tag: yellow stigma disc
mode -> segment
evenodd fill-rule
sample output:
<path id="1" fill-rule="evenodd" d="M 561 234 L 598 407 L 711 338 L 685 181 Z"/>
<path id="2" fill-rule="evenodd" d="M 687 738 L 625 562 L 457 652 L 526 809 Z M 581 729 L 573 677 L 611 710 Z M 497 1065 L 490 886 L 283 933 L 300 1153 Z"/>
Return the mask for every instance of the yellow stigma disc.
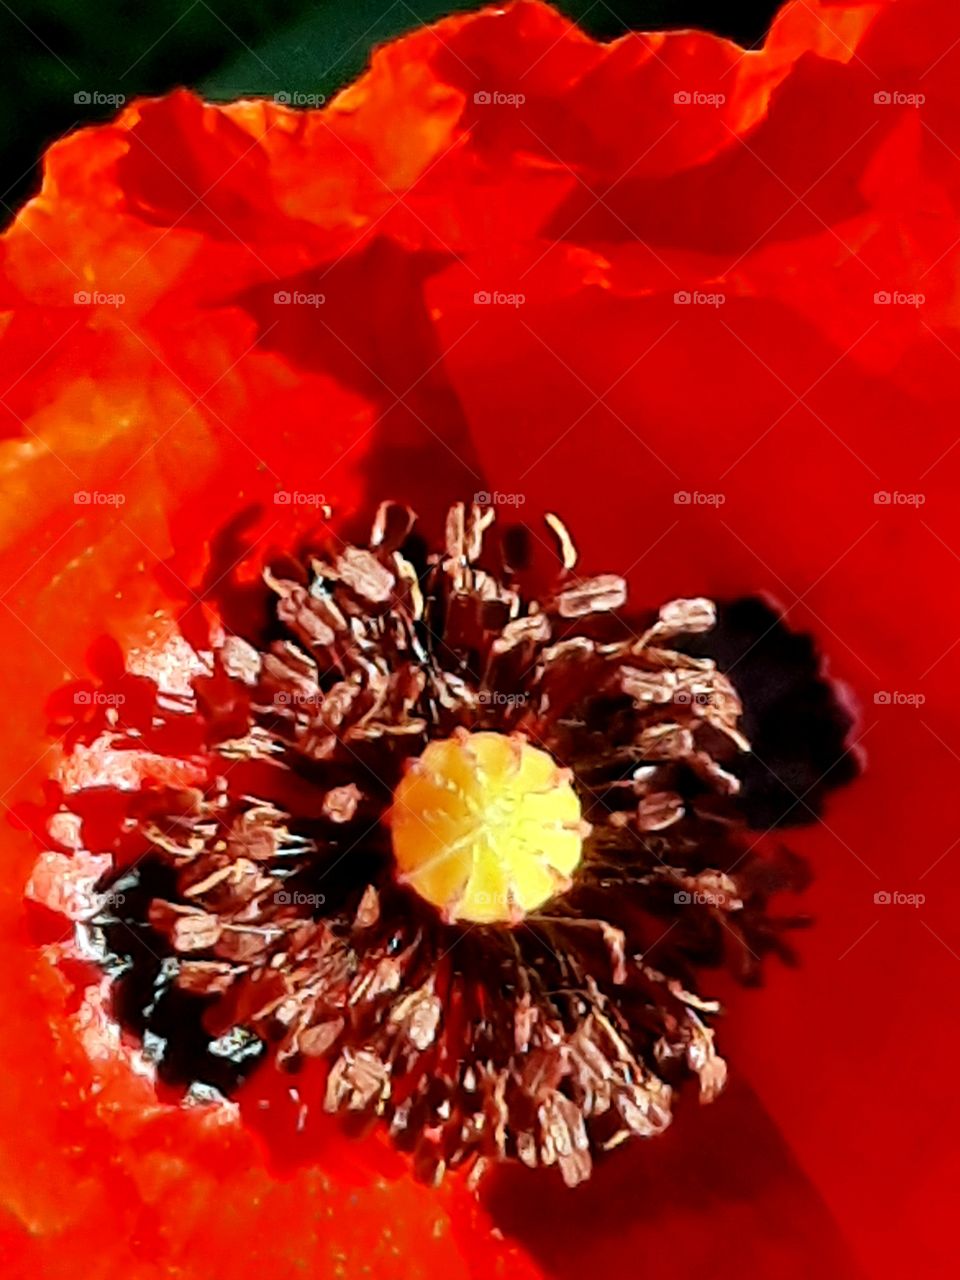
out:
<path id="1" fill-rule="evenodd" d="M 580 861 L 583 839 L 590 829 L 582 822 L 580 802 L 571 784 L 569 771 L 560 769 L 546 752 L 530 745 L 522 736 L 460 730 L 453 738 L 431 742 L 397 786 L 389 818 L 399 879 L 440 910 L 446 921 L 518 924 L 525 915 L 570 886 L 570 876 Z"/>

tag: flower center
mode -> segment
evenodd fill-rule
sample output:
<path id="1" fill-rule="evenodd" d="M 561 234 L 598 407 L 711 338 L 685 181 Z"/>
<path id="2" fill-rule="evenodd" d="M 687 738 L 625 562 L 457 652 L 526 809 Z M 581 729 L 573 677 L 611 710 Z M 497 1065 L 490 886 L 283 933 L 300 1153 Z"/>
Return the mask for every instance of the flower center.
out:
<path id="1" fill-rule="evenodd" d="M 581 807 L 568 770 L 560 769 L 548 753 L 533 746 L 521 735 L 460 730 L 451 738 L 431 742 L 409 768 L 396 789 L 389 819 L 399 879 L 440 910 L 444 920 L 518 924 L 526 915 L 571 886 L 570 876 L 580 862 L 583 839 L 590 829 L 581 821 Z"/>
<path id="2" fill-rule="evenodd" d="M 840 772 L 849 715 L 824 738 L 811 730 L 811 710 L 835 705 L 811 643 L 791 632 L 760 602 L 727 606 L 723 625 L 708 599 L 670 600 L 655 617 L 625 615 L 626 583 L 615 575 L 575 578 L 576 550 L 560 521 L 550 516 L 562 566 L 537 600 L 522 593 L 511 559 L 524 558 L 506 536 L 483 541 L 493 513 L 458 504 L 449 511 L 444 549 L 424 554 L 408 510 L 384 503 L 366 547 L 331 542 L 309 557 L 282 557 L 263 574 L 274 605 L 254 610 L 247 566 L 217 571 L 223 616 L 239 622 L 195 653 L 172 641 L 154 669 L 137 660 L 62 724 L 77 744 L 51 789 L 50 846 L 39 858 L 27 894 L 77 927 L 69 963 L 96 961 L 111 981 L 109 1014 L 142 1044 L 143 1063 L 192 1102 L 233 1095 L 253 1122 L 273 1130 L 282 1094 L 295 1103 L 297 1133 L 310 1134 L 310 1109 L 383 1116 L 420 1177 L 435 1184 L 449 1167 L 480 1177 L 490 1160 L 558 1165 L 568 1186 L 589 1177 L 592 1153 L 669 1125 L 673 1090 L 692 1072 L 706 1101 L 722 1089 L 726 1067 L 713 1045 L 716 1004 L 691 990 L 694 969 L 728 962 L 748 981 L 768 952 L 793 957 L 782 931 L 803 921 L 767 913 L 772 892 L 805 887 L 804 863 L 747 824 L 740 776 L 766 796 L 762 831 L 797 807 L 792 785 L 780 799 L 765 778 L 809 776 L 808 797 Z M 763 745 L 766 725 L 779 771 L 751 757 L 730 669 L 759 687 L 751 718 Z M 309 1073 L 297 1089 L 252 1083 L 263 1062 L 294 1077 L 316 1059 L 326 1066 L 321 1100 Z M 784 723 L 811 753 L 784 756 Z"/>

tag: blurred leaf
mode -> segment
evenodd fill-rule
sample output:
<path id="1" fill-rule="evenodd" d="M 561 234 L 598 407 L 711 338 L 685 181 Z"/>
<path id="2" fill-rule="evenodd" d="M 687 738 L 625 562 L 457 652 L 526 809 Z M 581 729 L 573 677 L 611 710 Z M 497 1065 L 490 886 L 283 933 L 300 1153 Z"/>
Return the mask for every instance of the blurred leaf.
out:
<path id="1" fill-rule="evenodd" d="M 228 8 L 221 0 L 177 0 L 154 6 L 123 0 L 15 0 L 10 4 L 0 3 L 0 48 L 5 53 L 0 95 L 0 222 L 36 187 L 36 159 L 49 142 L 72 129 L 114 115 L 116 98 L 161 93 L 178 84 L 194 84 L 312 6 L 305 0 L 232 0 Z M 264 79 L 264 91 L 274 92 L 279 81 Z M 89 101 L 77 100 L 77 95 L 88 95 Z"/>

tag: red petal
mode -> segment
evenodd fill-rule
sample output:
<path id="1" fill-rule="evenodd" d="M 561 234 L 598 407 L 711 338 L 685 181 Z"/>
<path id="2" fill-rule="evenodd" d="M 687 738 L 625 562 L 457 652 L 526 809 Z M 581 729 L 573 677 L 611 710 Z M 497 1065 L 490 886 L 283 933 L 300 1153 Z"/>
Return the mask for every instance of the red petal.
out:
<path id="1" fill-rule="evenodd" d="M 796 841 L 819 872 L 803 968 L 734 1010 L 725 1044 L 781 1134 L 768 1128 L 744 1088 L 672 1136 L 613 1157 L 591 1190 L 556 1205 L 539 1183 L 506 1175 L 489 1192 L 490 1211 L 556 1276 L 668 1255 L 675 1274 L 723 1273 L 725 1250 L 754 1273 L 953 1273 L 946 1196 L 957 1180 L 950 1067 L 958 1036 L 944 999 L 960 949 L 953 908 L 960 873 L 948 796 L 955 772 L 956 561 L 960 559 L 955 412 L 960 376 L 956 314 L 958 161 L 957 12 L 946 0 L 909 4 L 787 5 L 761 53 L 693 33 L 631 37 L 602 48 L 536 2 L 454 19 L 377 52 L 370 73 L 324 112 L 294 113 L 267 103 L 205 108 L 188 94 L 131 106 L 114 125 L 78 133 L 50 150 L 44 190 L 2 239 L 0 327 L 7 373 L 0 463 L 12 496 L 0 518 L 6 724 L 0 755 L 7 804 L 46 772 L 43 699 L 67 677 L 86 678 L 85 649 L 101 634 L 140 641 L 155 609 L 191 603 L 173 577 L 194 584 L 208 538 L 252 500 L 266 505 L 265 537 L 277 541 L 317 512 L 272 502 L 275 491 L 321 493 L 346 508 L 393 493 L 440 509 L 453 488 L 514 496 L 532 528 L 548 508 L 570 523 L 589 569 L 622 569 L 638 599 L 766 591 L 782 600 L 792 624 L 812 631 L 860 702 L 869 773 Z M 330 1137 L 320 1166 L 279 1180 L 263 1164 L 253 1135 L 164 1107 L 115 1054 L 91 1065 L 67 991 L 23 937 L 20 897 L 33 852 L 24 833 L 10 832 L 2 891 L 7 1075 L 0 1195 L 31 1236 L 4 1230 L 14 1268 L 66 1276 L 81 1248 L 92 1275 L 252 1268 L 293 1275 L 302 1260 L 349 1274 L 371 1260 L 377 1274 L 473 1275 L 525 1265 L 488 1238 L 489 1220 L 456 1184 L 436 1195 L 375 1172 L 381 1156 Z M 876 891 L 926 894 L 922 908 L 873 902 Z M 122 305 L 74 303 L 75 292 L 125 293 Z M 315 307 L 274 302 L 276 291 L 326 295 Z M 925 295 L 922 304 L 874 302 L 876 293 Z M 76 492 L 124 496 L 125 502 L 75 504 Z M 674 301 L 676 293 L 724 294 L 723 304 Z M 697 1163 L 700 1142 L 722 1152 Z M 512 293 L 515 305 L 474 298 Z"/>

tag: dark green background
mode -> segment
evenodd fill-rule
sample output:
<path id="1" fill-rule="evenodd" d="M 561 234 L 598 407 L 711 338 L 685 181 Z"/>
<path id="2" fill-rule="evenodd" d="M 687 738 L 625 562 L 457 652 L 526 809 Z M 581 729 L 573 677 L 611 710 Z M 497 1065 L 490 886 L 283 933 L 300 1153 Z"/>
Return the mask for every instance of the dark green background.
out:
<path id="1" fill-rule="evenodd" d="M 112 108 L 75 104 L 77 91 L 133 96 L 158 93 L 180 84 L 198 87 L 213 99 L 272 94 L 280 90 L 329 95 L 356 77 L 366 64 L 373 45 L 450 12 L 482 7 L 476 0 L 232 0 L 174 0 L 148 6 L 145 0 L 0 0 L 0 52 L 2 59 L 0 107 L 0 222 L 37 187 L 37 159 L 47 142 L 76 127 L 112 115 Z M 762 39 L 778 0 L 560 0 L 555 4 L 595 35 L 607 39 L 628 30 L 696 26 L 717 31 L 750 46 Z"/>

